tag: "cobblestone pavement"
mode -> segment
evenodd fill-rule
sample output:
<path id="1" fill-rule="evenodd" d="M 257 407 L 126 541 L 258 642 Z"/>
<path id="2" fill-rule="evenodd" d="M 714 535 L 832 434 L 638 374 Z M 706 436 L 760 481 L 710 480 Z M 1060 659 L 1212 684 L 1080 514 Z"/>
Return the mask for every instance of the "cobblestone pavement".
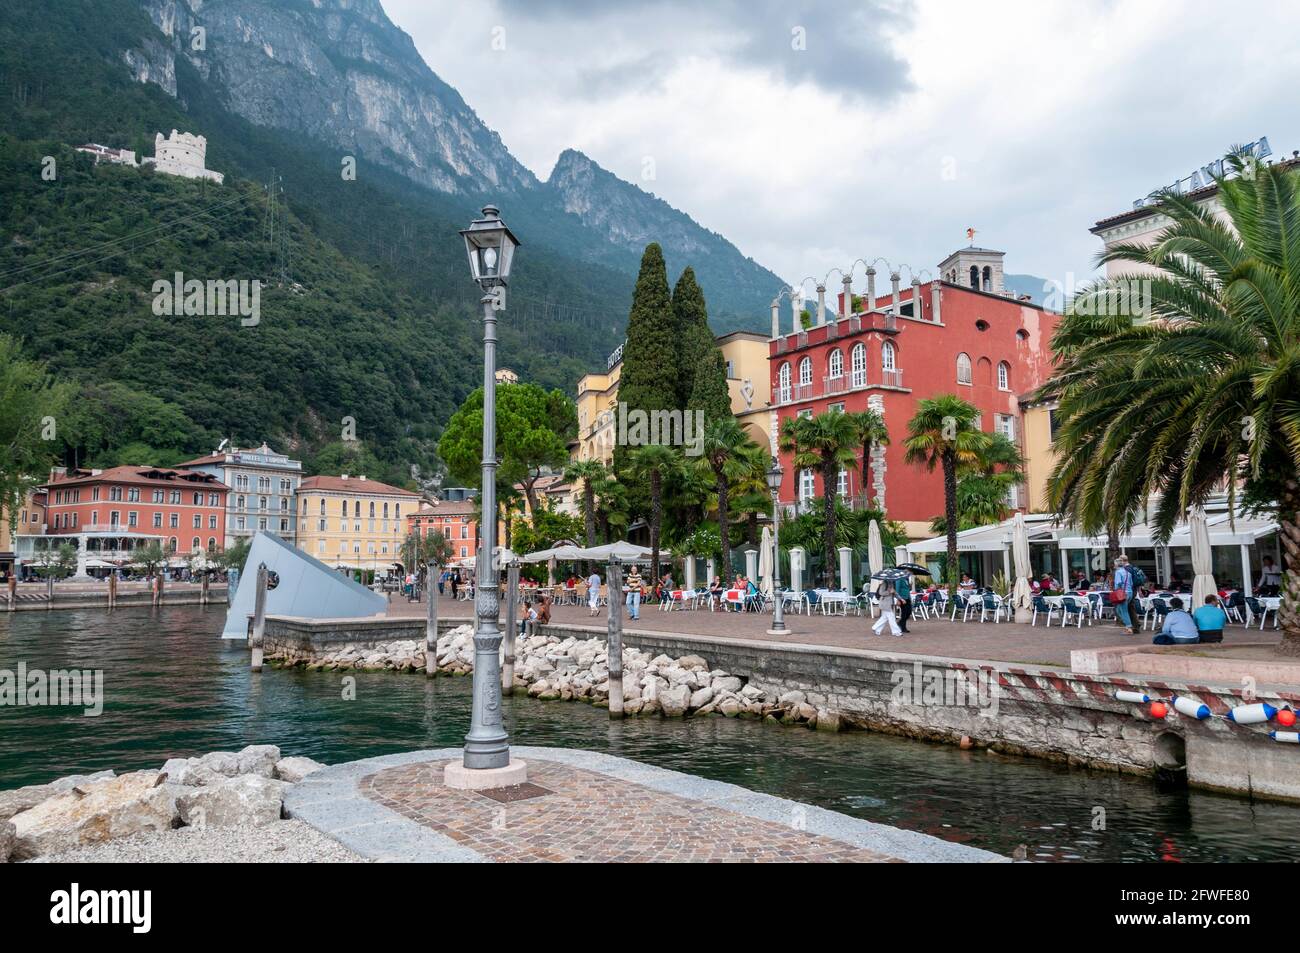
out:
<path id="1" fill-rule="evenodd" d="M 1153 633 L 1147 632 L 1135 637 L 1112 622 L 1062 628 L 1059 623 L 1048 629 L 1040 618 L 1038 626 L 1001 622 L 953 622 L 946 619 L 911 620 L 908 634 L 901 637 L 873 635 L 868 617 L 787 614 L 788 636 L 776 637 L 765 634 L 770 625 L 770 615 L 699 610 L 663 612 L 657 605 L 644 605 L 637 621 L 624 620 L 625 628 L 715 637 L 864 649 L 907 654 L 1051 665 L 1068 666 L 1070 651 L 1127 644 L 1150 644 Z M 584 606 L 555 606 L 551 615 L 554 622 L 594 626 L 604 631 L 607 617 L 605 607 L 595 616 Z M 1232 625 L 1225 632 L 1225 643 L 1273 643 L 1281 640 L 1278 630 Z M 444 597 L 439 602 L 440 617 L 471 620 L 473 604 Z M 427 607 L 396 595 L 390 602 L 390 615 L 424 615 Z"/>
<path id="2" fill-rule="evenodd" d="M 529 760 L 529 781 L 522 792 L 502 788 L 505 798 L 521 792 L 526 798 L 503 802 L 483 793 L 448 789 L 442 781 L 445 760 L 391 768 L 362 779 L 358 789 L 366 797 L 477 852 L 489 860 L 505 862 L 899 862 L 883 854 L 779 824 L 745 816 L 600 774 L 545 760 Z"/>

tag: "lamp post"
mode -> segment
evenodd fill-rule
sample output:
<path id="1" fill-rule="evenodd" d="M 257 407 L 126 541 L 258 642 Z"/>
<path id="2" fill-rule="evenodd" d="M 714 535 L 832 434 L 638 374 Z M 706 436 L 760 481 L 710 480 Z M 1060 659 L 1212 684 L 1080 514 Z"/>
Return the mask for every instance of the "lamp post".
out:
<path id="1" fill-rule="evenodd" d="M 471 727 L 466 737 L 462 765 L 449 765 L 444 774 L 445 783 L 451 787 L 478 788 L 518 784 L 526 780 L 526 769 L 522 761 L 511 762 L 508 736 L 503 727 L 500 659 L 501 644 L 499 582 L 493 554 L 497 536 L 495 390 L 496 328 L 497 312 L 504 309 L 506 286 L 517 240 L 501 220 L 496 206 L 484 206 L 481 217 L 460 232 L 465 242 L 472 276 L 483 291 L 484 352 L 483 443 L 481 490 L 482 522 L 476 561 L 478 579 L 475 597 L 475 654 Z"/>
<path id="2" fill-rule="evenodd" d="M 773 589 L 774 611 L 772 625 L 767 634 L 775 636 L 788 634 L 783 617 L 783 602 L 780 592 L 779 551 L 780 492 L 783 474 L 778 458 L 773 457 L 771 466 L 766 473 L 767 484 L 773 500 Z"/>

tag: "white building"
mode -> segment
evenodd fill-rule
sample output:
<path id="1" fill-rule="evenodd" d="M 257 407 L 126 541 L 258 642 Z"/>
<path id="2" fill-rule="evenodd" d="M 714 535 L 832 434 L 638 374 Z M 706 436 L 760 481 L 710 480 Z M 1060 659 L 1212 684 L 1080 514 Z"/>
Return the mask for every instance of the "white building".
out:
<path id="1" fill-rule="evenodd" d="M 198 470 L 215 475 L 231 489 L 227 498 L 225 549 L 240 539 L 249 539 L 259 531 L 267 531 L 293 545 L 297 538 L 297 519 L 295 496 L 302 474 L 302 463 L 272 450 L 265 442 L 256 450 L 227 447 L 223 446 L 209 455 L 180 464 L 178 468 Z"/>
<path id="2" fill-rule="evenodd" d="M 143 163 L 152 165 L 158 172 L 196 179 L 208 179 L 220 184 L 224 181 L 224 174 L 206 169 L 206 137 L 178 131 L 173 129 L 170 136 L 165 138 L 161 133 L 157 133 L 155 139 L 155 156 L 143 158 Z"/>
<path id="3" fill-rule="evenodd" d="M 131 150 L 120 149 L 95 143 L 89 143 L 76 147 L 76 151 L 91 155 L 95 158 L 96 165 L 102 161 L 117 164 L 128 165 L 132 167 L 138 167 L 139 163 L 135 152 Z"/>

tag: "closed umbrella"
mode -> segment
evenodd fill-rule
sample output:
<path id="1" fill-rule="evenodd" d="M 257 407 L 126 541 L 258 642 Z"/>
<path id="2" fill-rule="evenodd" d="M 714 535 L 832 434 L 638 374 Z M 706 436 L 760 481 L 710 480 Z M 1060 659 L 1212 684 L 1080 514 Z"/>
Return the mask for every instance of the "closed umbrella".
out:
<path id="1" fill-rule="evenodd" d="M 761 534 L 758 570 L 761 591 L 765 594 L 771 594 L 773 589 L 772 577 L 773 573 L 773 542 L 770 527 L 764 526 Z"/>
<path id="2" fill-rule="evenodd" d="M 1188 520 L 1193 570 L 1195 574 L 1192 589 L 1192 609 L 1202 604 L 1206 596 L 1217 592 L 1217 585 L 1212 573 L 1212 552 L 1208 529 L 1203 510 L 1197 508 L 1192 511 Z"/>
<path id="3" fill-rule="evenodd" d="M 873 577 L 884 568 L 883 549 L 880 528 L 877 520 L 872 519 L 869 525 L 868 558 L 870 573 Z"/>
<path id="4" fill-rule="evenodd" d="M 1016 578 L 1013 593 L 1013 602 L 1016 613 L 1016 621 L 1022 623 L 1032 621 L 1032 608 L 1031 563 L 1028 536 L 1023 513 L 1017 512 L 1013 520 L 1013 559 Z"/>

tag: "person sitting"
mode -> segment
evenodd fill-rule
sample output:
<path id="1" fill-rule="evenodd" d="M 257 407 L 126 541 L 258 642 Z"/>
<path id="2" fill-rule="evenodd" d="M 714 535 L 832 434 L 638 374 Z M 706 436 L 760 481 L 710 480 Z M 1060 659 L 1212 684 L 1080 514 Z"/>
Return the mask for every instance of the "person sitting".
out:
<path id="1" fill-rule="evenodd" d="M 519 634 L 521 638 L 527 635 L 530 622 L 535 622 L 538 618 L 538 613 L 534 607 L 531 599 L 526 599 L 524 603 L 524 611 L 523 615 L 519 621 Z"/>
<path id="2" fill-rule="evenodd" d="M 969 574 L 963 573 L 958 587 L 964 592 L 973 592 L 976 588 L 976 583 Z"/>
<path id="3" fill-rule="evenodd" d="M 1197 625 L 1191 614 L 1185 611 L 1183 601 L 1176 597 L 1169 601 L 1169 611 L 1165 617 L 1161 632 L 1153 640 L 1153 644 L 1163 645 L 1192 644 L 1199 642 L 1199 633 Z"/>
<path id="4" fill-rule="evenodd" d="M 1264 556 L 1262 560 L 1261 573 L 1256 587 L 1257 595 L 1268 597 L 1277 596 L 1280 592 L 1282 576 L 1281 570 L 1276 566 L 1272 556 Z"/>
<path id="5" fill-rule="evenodd" d="M 1212 643 L 1223 642 L 1223 630 L 1227 622 L 1227 616 L 1216 595 L 1210 594 L 1205 597 L 1205 604 L 1195 610 L 1194 618 L 1198 633 L 1199 641 L 1203 643 Z"/>

